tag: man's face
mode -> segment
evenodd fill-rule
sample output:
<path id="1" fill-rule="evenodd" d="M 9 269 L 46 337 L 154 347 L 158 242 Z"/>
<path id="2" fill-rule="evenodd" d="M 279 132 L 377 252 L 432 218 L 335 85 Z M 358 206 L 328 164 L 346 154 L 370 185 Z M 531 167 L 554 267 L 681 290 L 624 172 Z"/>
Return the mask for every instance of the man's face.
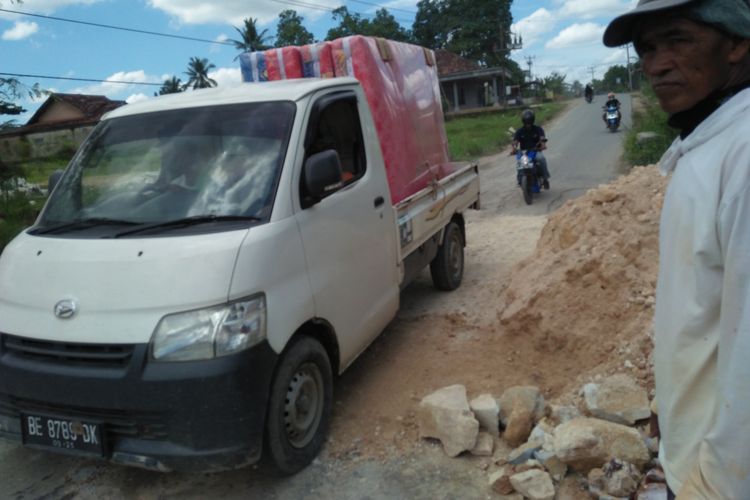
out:
<path id="1" fill-rule="evenodd" d="M 729 81 L 731 40 L 714 28 L 679 17 L 668 17 L 664 16 L 657 19 L 649 19 L 641 22 L 636 30 L 634 46 L 641 58 L 643 70 L 654 90 L 662 108 L 668 113 L 672 114 L 689 109 L 715 91 L 722 88 Z"/>

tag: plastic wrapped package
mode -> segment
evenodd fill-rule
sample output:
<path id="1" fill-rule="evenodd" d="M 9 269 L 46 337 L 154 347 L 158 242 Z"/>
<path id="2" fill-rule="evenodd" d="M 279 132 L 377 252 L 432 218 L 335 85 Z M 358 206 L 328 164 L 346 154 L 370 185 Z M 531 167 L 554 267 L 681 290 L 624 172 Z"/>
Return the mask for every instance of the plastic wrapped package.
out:
<path id="1" fill-rule="evenodd" d="M 355 76 L 362 86 L 374 119 L 386 168 L 392 202 L 396 204 L 454 171 L 454 166 L 449 160 L 437 71 L 432 51 L 414 45 L 362 36 L 353 36 L 297 48 L 301 59 L 302 74 L 306 76 Z M 262 75 L 260 63 L 268 64 L 267 50 L 263 57 L 254 58 L 244 53 L 241 62 L 258 60 L 257 69 L 243 70 L 243 78 L 247 81 L 264 81 L 255 79 L 255 74 Z M 267 79 L 280 79 L 279 71 L 266 71 Z M 285 78 L 291 78 L 287 72 Z"/>
<path id="2" fill-rule="evenodd" d="M 330 43 L 326 42 L 322 42 L 314 44 L 306 45 L 298 48 L 301 55 L 303 71 L 303 77 L 313 77 L 330 78 L 334 76 L 334 68 L 332 54 L 332 49 Z"/>
<path id="3" fill-rule="evenodd" d="M 303 71 L 301 55 L 297 47 L 285 47 L 281 48 L 269 49 L 262 52 L 251 52 L 240 54 L 240 64 L 243 81 L 250 82 L 259 82 L 303 77 Z"/>

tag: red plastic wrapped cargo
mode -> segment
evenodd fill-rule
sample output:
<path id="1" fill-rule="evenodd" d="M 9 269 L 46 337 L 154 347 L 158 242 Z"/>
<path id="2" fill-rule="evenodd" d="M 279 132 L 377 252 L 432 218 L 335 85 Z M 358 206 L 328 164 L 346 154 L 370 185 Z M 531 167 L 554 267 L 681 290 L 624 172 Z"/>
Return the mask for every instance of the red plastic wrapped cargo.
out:
<path id="1" fill-rule="evenodd" d="M 292 49 L 298 53 L 303 75 L 326 76 L 330 70 L 337 76 L 354 76 L 361 83 L 373 115 L 387 172 L 392 201 L 396 204 L 441 178 L 453 172 L 453 165 L 449 162 L 437 71 L 432 51 L 414 45 L 362 36 L 352 36 L 336 40 Z M 280 72 L 270 70 L 268 55 L 261 57 L 242 54 L 243 78 L 247 81 L 260 81 L 251 77 L 262 72 L 245 66 L 246 62 L 266 60 L 268 79 L 280 79 Z M 286 78 L 292 78 L 287 72 Z"/>

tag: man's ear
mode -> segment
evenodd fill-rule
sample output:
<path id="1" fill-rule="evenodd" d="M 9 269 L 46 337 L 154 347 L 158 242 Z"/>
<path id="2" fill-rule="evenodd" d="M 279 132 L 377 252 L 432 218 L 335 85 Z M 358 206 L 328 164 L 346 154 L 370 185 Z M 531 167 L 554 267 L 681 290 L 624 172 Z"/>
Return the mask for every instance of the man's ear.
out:
<path id="1" fill-rule="evenodd" d="M 730 42 L 729 62 L 732 64 L 736 64 L 742 61 L 750 52 L 750 40 L 747 39 L 733 38 Z"/>

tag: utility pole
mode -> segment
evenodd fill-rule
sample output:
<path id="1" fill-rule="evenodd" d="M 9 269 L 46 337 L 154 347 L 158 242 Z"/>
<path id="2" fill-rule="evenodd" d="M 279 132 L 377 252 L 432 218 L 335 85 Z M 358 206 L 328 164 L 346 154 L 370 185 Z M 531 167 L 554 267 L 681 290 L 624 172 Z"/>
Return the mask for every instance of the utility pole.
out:
<path id="1" fill-rule="evenodd" d="M 595 69 L 592 65 L 590 68 L 589 66 L 589 70 L 591 73 L 591 81 L 593 85 L 594 76 L 594 73 Z"/>
<path id="2" fill-rule="evenodd" d="M 500 34 L 500 51 L 505 61 L 507 61 L 506 50 L 507 48 L 508 54 L 514 50 L 520 50 L 523 46 L 522 38 L 520 35 L 516 35 L 501 25 L 499 30 Z M 501 81 L 503 100 L 503 106 L 507 109 L 507 97 L 505 75 L 506 69 L 503 65 L 501 75 Z M 510 43 L 506 45 L 506 39 L 510 39 Z"/>
<path id="3" fill-rule="evenodd" d="M 628 73 L 629 85 L 629 91 L 632 92 L 633 90 L 632 74 L 630 60 L 629 49 L 629 45 L 631 44 L 626 44 L 627 69 Z"/>
<path id="4" fill-rule="evenodd" d="M 532 69 L 533 61 L 535 60 L 536 56 L 527 56 L 526 58 L 526 62 L 529 68 L 528 71 L 528 76 L 530 83 L 533 79 L 532 74 Z"/>

